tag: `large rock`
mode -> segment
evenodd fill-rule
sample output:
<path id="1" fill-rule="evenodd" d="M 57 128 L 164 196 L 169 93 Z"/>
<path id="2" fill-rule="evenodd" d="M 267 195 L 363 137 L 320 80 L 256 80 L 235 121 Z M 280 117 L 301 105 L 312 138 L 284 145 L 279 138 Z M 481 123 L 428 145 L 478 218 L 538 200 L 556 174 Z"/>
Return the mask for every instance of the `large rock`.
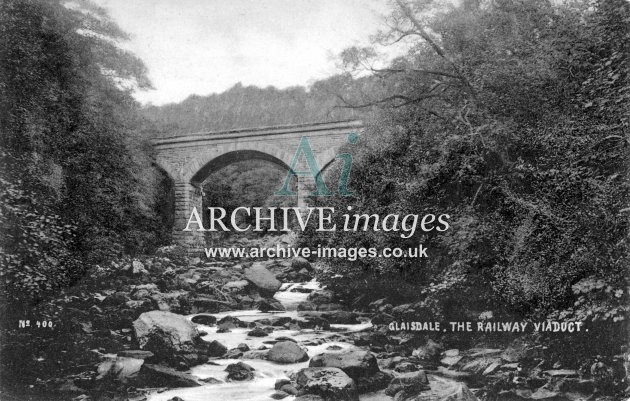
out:
<path id="1" fill-rule="evenodd" d="M 261 312 L 278 311 L 284 311 L 285 309 L 283 305 L 277 300 L 272 298 L 264 298 L 259 301 L 257 306 L 258 308 Z"/>
<path id="2" fill-rule="evenodd" d="M 368 377 L 380 371 L 376 358 L 373 354 L 367 351 L 359 349 L 351 349 L 346 351 L 336 352 L 328 352 L 313 357 L 308 365 L 311 367 L 333 367 L 341 369 L 349 376 L 355 380 L 361 377 Z"/>
<path id="3" fill-rule="evenodd" d="M 140 370 L 139 376 L 139 380 L 142 385 L 149 387 L 190 387 L 201 386 L 192 375 L 177 371 L 171 368 L 159 365 L 144 364 Z"/>
<path id="4" fill-rule="evenodd" d="M 194 324 L 183 316 L 164 311 L 153 311 L 142 313 L 133 324 L 136 337 L 141 348 L 153 352 L 158 356 L 166 356 L 179 353 L 187 353 L 195 351 L 195 341 L 199 336 Z"/>
<path id="5" fill-rule="evenodd" d="M 131 273 L 134 275 L 148 274 L 149 272 L 145 269 L 144 265 L 140 261 L 134 260 L 132 263 Z"/>
<path id="6" fill-rule="evenodd" d="M 424 371 L 417 371 L 415 372 L 403 373 L 398 375 L 390 381 L 389 385 L 385 391 L 386 395 L 393 396 L 398 392 L 402 390 L 409 394 L 418 393 L 430 389 L 428 378 Z"/>
<path id="7" fill-rule="evenodd" d="M 318 305 L 321 304 L 329 303 L 331 302 L 333 298 L 333 294 L 331 291 L 325 290 L 320 290 L 318 291 L 314 291 L 307 297 L 307 301 L 311 302 Z"/>
<path id="8" fill-rule="evenodd" d="M 311 367 L 302 369 L 297 373 L 296 380 L 298 386 L 299 394 L 308 394 L 320 396 L 325 399 L 340 401 L 358 401 L 359 399 L 354 380 L 340 369 L 332 367 Z"/>
<path id="9" fill-rule="evenodd" d="M 225 370 L 228 372 L 227 381 L 239 381 L 252 380 L 254 377 L 254 368 L 247 364 L 242 362 L 237 363 L 228 365 Z"/>
<path id="10" fill-rule="evenodd" d="M 207 314 L 199 314 L 194 316 L 193 316 L 191 320 L 193 323 L 211 326 L 215 324 L 217 320 L 213 315 Z"/>
<path id="11" fill-rule="evenodd" d="M 428 339 L 426 344 L 416 349 L 412 353 L 412 355 L 418 358 L 425 368 L 430 368 L 434 369 L 437 365 L 440 359 L 443 348 L 441 345 L 430 339 Z"/>
<path id="12" fill-rule="evenodd" d="M 298 345 L 292 341 L 282 341 L 275 344 L 268 353 L 268 359 L 275 362 L 282 363 L 292 363 L 303 362 L 309 359 L 308 354 Z"/>
<path id="13" fill-rule="evenodd" d="M 312 269 L 311 265 L 309 261 L 302 257 L 294 257 L 291 261 L 291 268 L 296 271 L 303 269 L 311 270 Z"/>
<path id="14" fill-rule="evenodd" d="M 105 379 L 111 379 L 123 382 L 125 382 L 129 379 L 135 377 L 144 363 L 144 359 L 139 359 L 127 357 L 119 357 L 107 360 L 98 365 L 97 370 L 98 375 L 96 379 L 98 380 Z"/>
<path id="15" fill-rule="evenodd" d="M 213 340 L 209 342 L 199 343 L 200 347 L 205 351 L 205 354 L 211 357 L 220 357 L 224 355 L 227 351 L 227 347 L 216 340 Z"/>
<path id="16" fill-rule="evenodd" d="M 239 280 L 237 281 L 233 281 L 229 282 L 223 286 L 223 290 L 227 292 L 240 292 L 244 290 L 247 286 L 249 282 L 246 280 Z"/>
<path id="17" fill-rule="evenodd" d="M 372 392 L 380 390 L 386 388 L 392 379 L 393 376 L 390 374 L 382 371 L 368 377 L 360 377 L 355 383 L 357 387 L 357 391 L 361 394 L 361 393 Z"/>
<path id="18" fill-rule="evenodd" d="M 432 391 L 426 394 L 426 397 L 423 393 L 415 399 L 418 401 L 432 401 L 436 399 L 447 401 L 479 401 L 478 399 L 465 384 L 460 383 L 456 383 L 456 385 L 445 391 L 439 391 L 439 398 L 436 398 L 436 394 Z M 507 401 L 509 399 L 503 398 L 499 394 L 498 400 L 503 400 Z"/>
<path id="19" fill-rule="evenodd" d="M 267 269 L 263 264 L 255 263 L 250 267 L 244 270 L 244 277 L 253 285 L 257 288 L 261 296 L 266 297 L 271 297 L 281 288 L 281 283 L 272 272 Z"/>

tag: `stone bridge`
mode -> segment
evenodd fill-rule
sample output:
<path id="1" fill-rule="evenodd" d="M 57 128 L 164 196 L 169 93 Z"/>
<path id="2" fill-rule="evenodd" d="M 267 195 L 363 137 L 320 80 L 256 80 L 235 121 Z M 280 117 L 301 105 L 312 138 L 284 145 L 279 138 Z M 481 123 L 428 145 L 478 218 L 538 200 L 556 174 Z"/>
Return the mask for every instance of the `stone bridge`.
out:
<path id="1" fill-rule="evenodd" d="M 196 231 L 184 231 L 193 207 L 202 213 L 202 185 L 210 174 L 234 162 L 253 159 L 267 160 L 289 171 L 302 137 L 307 137 L 318 165 L 322 171 L 334 162 L 340 147 L 348 143 L 349 134 L 361 132 L 363 125 L 360 120 L 334 122 L 233 130 L 221 132 L 198 133 L 180 136 L 162 138 L 152 141 L 156 154 L 156 163 L 173 179 L 175 194 L 175 215 L 173 231 L 173 242 L 197 248 L 203 243 L 203 233 Z M 308 195 L 309 177 L 295 176 L 298 180 L 297 203 L 299 207 L 303 206 Z"/>

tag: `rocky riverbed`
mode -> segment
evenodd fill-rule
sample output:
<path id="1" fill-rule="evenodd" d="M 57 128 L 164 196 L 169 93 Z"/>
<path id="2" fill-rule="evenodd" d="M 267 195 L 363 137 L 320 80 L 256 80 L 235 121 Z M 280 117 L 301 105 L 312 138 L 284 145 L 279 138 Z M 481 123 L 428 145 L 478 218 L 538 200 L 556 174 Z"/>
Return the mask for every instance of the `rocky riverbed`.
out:
<path id="1" fill-rule="evenodd" d="M 371 304 L 369 310 L 349 311 L 331 292 L 320 287 L 315 278 L 322 267 L 303 259 L 244 261 L 240 260 L 214 261 L 188 257 L 168 247 L 153 256 L 122 259 L 105 266 L 97 266 L 89 277 L 41 309 L 59 317 L 50 333 L 27 331 L 12 334 L 10 343 L 4 345 L 4 355 L 10 354 L 13 372 L 22 379 L 33 399 L 38 399 L 168 401 L 285 399 L 290 401 L 349 400 L 570 400 L 615 399 L 606 393 L 628 374 L 621 367 L 597 361 L 588 366 L 563 366 L 545 356 L 549 354 L 519 338 L 508 344 L 475 343 L 463 348 L 451 348 L 439 337 L 409 332 L 388 332 L 387 322 L 408 316 L 412 305 L 391 305 L 384 300 Z M 2 399 L 23 399 L 11 392 Z"/>

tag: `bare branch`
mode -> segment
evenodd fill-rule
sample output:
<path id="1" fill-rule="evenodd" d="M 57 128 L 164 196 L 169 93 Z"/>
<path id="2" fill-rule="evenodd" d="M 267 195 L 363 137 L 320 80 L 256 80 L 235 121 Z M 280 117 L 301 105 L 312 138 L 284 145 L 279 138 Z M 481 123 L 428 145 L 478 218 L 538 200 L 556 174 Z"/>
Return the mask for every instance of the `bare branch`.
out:
<path id="1" fill-rule="evenodd" d="M 459 67 L 452 58 L 448 56 L 444 50 L 430 37 L 422 25 L 415 16 L 413 12 L 403 0 L 396 0 L 396 2 L 403 12 L 405 16 L 409 19 L 417 30 L 419 35 L 423 38 L 436 53 L 450 64 L 455 70 L 457 72 L 458 78 L 462 80 L 470 90 L 473 98 L 477 99 L 476 92 L 470 83 L 466 78 Z"/>
<path id="2" fill-rule="evenodd" d="M 370 107 L 375 106 L 380 104 L 389 103 L 400 99 L 402 103 L 395 104 L 391 106 L 396 108 L 411 104 L 420 102 L 425 99 L 432 98 L 440 96 L 436 94 L 431 94 L 427 93 L 418 97 L 412 98 L 407 96 L 401 95 L 394 95 L 384 98 L 366 103 L 357 105 L 349 102 L 340 95 L 339 94 L 335 94 L 336 97 L 344 103 L 344 105 L 338 105 L 334 107 L 339 108 L 344 108 L 357 109 Z"/>
<path id="3" fill-rule="evenodd" d="M 456 75 L 440 71 L 434 70 L 430 70 L 414 68 L 385 68 L 383 69 L 372 69 L 372 72 L 379 73 L 387 72 L 390 73 L 401 73 L 410 72 L 426 74 L 443 76 L 452 78 L 456 79 L 460 79 L 460 77 Z"/>

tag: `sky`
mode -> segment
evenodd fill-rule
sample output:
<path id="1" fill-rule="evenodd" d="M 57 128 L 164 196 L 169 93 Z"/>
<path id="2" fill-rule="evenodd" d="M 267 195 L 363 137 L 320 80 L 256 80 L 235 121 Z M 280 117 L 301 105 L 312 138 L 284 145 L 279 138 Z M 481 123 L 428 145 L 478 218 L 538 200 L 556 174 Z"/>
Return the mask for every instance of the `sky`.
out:
<path id="1" fill-rule="evenodd" d="M 344 48 L 354 45 L 368 45 L 370 36 L 382 26 L 382 16 L 387 10 L 387 2 L 383 0 L 96 0 L 132 39 L 123 45 L 143 60 L 147 67 L 155 90 L 139 92 L 135 96 L 140 102 L 158 105 L 181 101 L 192 94 L 205 95 L 222 92 L 237 83 L 265 87 L 271 85 L 281 88 L 298 85 L 307 85 L 315 80 L 330 76 L 339 71 L 335 57 Z"/>

